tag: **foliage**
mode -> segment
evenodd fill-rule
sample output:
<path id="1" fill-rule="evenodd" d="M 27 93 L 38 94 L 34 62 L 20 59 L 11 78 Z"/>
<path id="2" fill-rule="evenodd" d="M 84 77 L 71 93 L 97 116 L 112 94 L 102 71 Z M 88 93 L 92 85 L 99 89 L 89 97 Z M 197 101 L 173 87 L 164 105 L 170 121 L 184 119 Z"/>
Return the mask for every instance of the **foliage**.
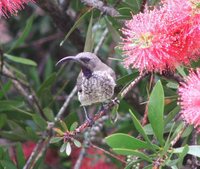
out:
<path id="1" fill-rule="evenodd" d="M 136 69 L 125 69 L 122 64 L 123 53 L 119 47 L 122 35 L 120 30 L 124 25 L 124 21 L 130 19 L 132 15 L 139 13 L 145 0 L 126 0 L 120 1 L 108 0 L 104 1 L 106 6 L 115 9 L 120 14 L 114 17 L 108 13 L 102 13 L 100 9 L 88 6 L 80 0 L 60 1 L 55 4 L 52 13 L 48 11 L 53 2 L 46 0 L 42 1 L 38 0 L 35 4 L 31 4 L 15 16 L 0 20 L 1 47 L 0 52 L 0 127 L 0 168 L 23 168 L 27 163 L 28 158 L 40 142 L 42 142 L 37 158 L 34 162 L 33 169 L 46 168 L 72 168 L 83 151 L 83 162 L 85 158 L 88 163 L 94 162 L 96 164 L 100 163 L 105 168 L 135 168 L 136 164 L 140 168 L 154 168 L 158 167 L 177 169 L 187 165 L 188 160 L 195 162 L 200 158 L 199 138 L 192 126 L 186 126 L 179 116 L 179 110 L 177 90 L 179 84 L 172 75 L 185 76 L 189 73 L 187 67 L 180 66 L 170 75 L 155 73 L 147 74 L 121 99 L 120 94 L 140 75 Z M 72 92 L 76 83 L 76 79 L 80 71 L 80 67 L 72 63 L 65 64 L 61 66 L 55 66 L 56 62 L 63 57 L 75 55 L 83 51 L 97 52 L 102 61 L 111 67 L 117 75 L 117 86 L 115 90 L 115 96 L 119 98 L 119 105 L 113 106 L 109 113 L 97 119 L 92 127 L 79 128 L 85 121 L 84 113 L 76 95 Z M 101 104 L 88 106 L 88 111 L 92 116 L 101 110 Z M 148 6 L 152 7 L 159 2 L 155 1 L 147 1 Z M 192 68 L 198 67 L 199 62 L 192 63 Z M 63 21 L 63 16 L 68 18 L 67 22 Z M 24 145 L 31 142 L 31 147 Z M 63 32 L 62 26 L 66 26 Z M 65 108 L 63 103 L 68 104 Z M 69 102 L 64 102 L 69 98 Z M 105 164 L 101 158 L 105 159 Z"/>

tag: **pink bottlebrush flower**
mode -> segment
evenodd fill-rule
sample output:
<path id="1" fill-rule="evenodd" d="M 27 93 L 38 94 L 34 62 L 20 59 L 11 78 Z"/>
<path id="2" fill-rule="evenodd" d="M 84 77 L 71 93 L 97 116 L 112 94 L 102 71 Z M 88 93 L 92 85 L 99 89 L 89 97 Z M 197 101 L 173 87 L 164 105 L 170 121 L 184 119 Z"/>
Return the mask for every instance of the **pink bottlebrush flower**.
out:
<path id="1" fill-rule="evenodd" d="M 198 10 L 194 10 L 191 6 L 190 0 L 184 0 L 180 4 L 180 0 L 163 0 L 160 9 L 155 9 L 151 11 L 146 10 L 144 13 L 140 13 L 136 15 L 132 16 L 132 20 L 126 21 L 125 26 L 122 30 L 124 36 L 122 44 L 122 49 L 126 58 L 124 59 L 124 63 L 126 67 L 132 66 L 133 68 L 137 68 L 140 72 L 147 71 L 156 71 L 161 72 L 167 69 L 174 70 L 178 65 L 182 64 L 189 65 L 191 60 L 196 60 L 200 50 L 200 24 L 200 20 L 197 13 Z"/>
<path id="2" fill-rule="evenodd" d="M 180 2 L 179 0 L 164 0 L 163 7 L 164 5 L 163 10 L 164 10 L 171 15 L 171 17 L 175 18 L 174 24 L 182 25 L 183 24 L 188 25 L 186 29 L 183 36 L 185 36 L 188 41 L 188 49 L 187 57 L 191 59 L 195 59 L 195 57 L 194 53 L 196 53 L 196 51 L 199 51 L 200 45 L 200 4 L 199 0 L 184 0 Z M 183 30 L 185 29 L 180 29 Z"/>
<path id="3" fill-rule="evenodd" d="M 0 0 L 0 18 L 1 16 L 8 17 L 10 15 L 16 14 L 20 9 L 24 8 L 24 5 L 30 2 L 34 2 L 34 0 Z"/>
<path id="4" fill-rule="evenodd" d="M 185 122 L 191 125 L 194 125 L 195 129 L 196 127 L 199 133 L 200 131 L 200 68 L 199 68 L 195 71 L 190 71 L 190 73 L 188 77 L 186 78 L 185 82 L 181 83 L 181 87 L 180 85 L 178 92 L 179 92 L 179 103 L 181 107 L 181 115 Z"/>
<path id="5" fill-rule="evenodd" d="M 167 68 L 173 70 L 179 63 L 177 58 L 180 54 L 181 56 L 185 55 L 185 46 L 187 46 L 185 39 L 181 36 L 178 35 L 182 33 L 179 25 L 173 23 L 175 19 L 170 16 L 166 11 L 157 9 L 150 11 L 145 11 L 145 13 L 140 13 L 133 16 L 131 20 L 127 21 L 125 24 L 125 28 L 121 29 L 124 36 L 122 44 L 122 49 L 127 57 L 123 60 L 126 67 L 132 65 L 133 68 L 137 68 L 140 72 L 145 71 L 157 71 L 161 72 Z M 181 27 L 188 26 L 183 24 Z"/>

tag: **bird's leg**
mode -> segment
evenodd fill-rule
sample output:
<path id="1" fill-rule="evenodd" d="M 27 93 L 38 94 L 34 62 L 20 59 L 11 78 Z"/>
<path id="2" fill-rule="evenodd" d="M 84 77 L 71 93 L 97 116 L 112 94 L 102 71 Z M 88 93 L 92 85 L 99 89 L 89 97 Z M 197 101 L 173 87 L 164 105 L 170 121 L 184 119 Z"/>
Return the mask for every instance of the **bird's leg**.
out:
<path id="1" fill-rule="evenodd" d="M 103 103 L 101 103 L 100 111 L 104 111 L 105 107 L 106 107 L 106 103 L 101 102 Z"/>
<path id="2" fill-rule="evenodd" d="M 85 115 L 86 122 L 87 121 L 88 121 L 90 128 L 94 123 L 94 122 L 89 116 L 85 106 L 83 106 L 84 111 Z"/>

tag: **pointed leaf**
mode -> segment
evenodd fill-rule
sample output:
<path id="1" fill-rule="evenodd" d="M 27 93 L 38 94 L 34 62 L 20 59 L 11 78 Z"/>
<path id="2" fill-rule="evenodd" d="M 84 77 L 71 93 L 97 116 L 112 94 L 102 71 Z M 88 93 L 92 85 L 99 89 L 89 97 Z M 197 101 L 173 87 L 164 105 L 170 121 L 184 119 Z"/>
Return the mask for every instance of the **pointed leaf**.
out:
<path id="1" fill-rule="evenodd" d="M 16 152 L 17 164 L 18 168 L 23 168 L 24 164 L 25 166 L 25 160 L 26 162 L 24 155 L 21 143 L 17 143 L 16 148 Z"/>
<path id="2" fill-rule="evenodd" d="M 118 134 L 113 134 L 105 138 L 106 143 L 112 148 L 120 148 L 133 149 L 133 150 L 137 149 L 146 148 L 150 148 L 148 144 L 145 142 L 135 138 L 129 135 L 121 133 L 116 133 Z"/>
<path id="3" fill-rule="evenodd" d="M 143 137 L 147 142 L 150 146 L 151 144 L 151 146 L 155 151 L 156 148 L 160 148 L 158 147 L 157 146 L 152 144 L 144 130 L 142 126 L 132 111 L 132 110 L 129 109 L 130 114 L 131 114 L 134 125 L 137 130 Z"/>
<path id="4" fill-rule="evenodd" d="M 164 124 L 163 116 L 164 110 L 164 93 L 162 85 L 160 81 L 158 81 L 153 89 L 152 93 L 151 93 L 148 105 L 148 118 L 150 122 L 153 129 L 154 133 L 156 137 L 162 146 L 164 144 L 163 140 Z"/>
<path id="5" fill-rule="evenodd" d="M 193 155 L 200 158 L 200 146 L 198 145 L 194 145 L 190 146 L 188 146 L 189 148 L 189 152 L 188 150 L 187 154 Z M 175 148 L 173 152 L 174 153 L 182 153 L 184 148 L 185 147 L 181 147 L 179 148 Z"/>
<path id="6" fill-rule="evenodd" d="M 66 150 L 67 144 L 67 142 L 66 142 L 63 144 L 62 145 L 60 149 L 61 154 L 62 153 Z"/>
<path id="7" fill-rule="evenodd" d="M 38 126 L 39 127 L 43 130 L 45 130 L 47 126 L 47 122 L 40 116 L 37 114 L 33 114 L 35 115 L 32 115 L 33 120 Z"/>
<path id="8" fill-rule="evenodd" d="M 110 21 L 106 19 L 106 21 L 107 27 L 111 35 L 113 40 L 114 40 L 114 42 L 118 44 L 121 40 L 119 33 L 113 26 L 110 22 Z"/>
<path id="9" fill-rule="evenodd" d="M 71 149 L 72 151 L 70 143 L 68 141 L 67 143 L 66 150 L 66 154 L 69 156 L 71 153 Z"/>
<path id="10" fill-rule="evenodd" d="M 85 42 L 84 51 L 85 52 L 92 52 L 94 43 L 93 34 L 92 30 L 93 18 L 93 12 L 90 19 L 90 22 L 88 28 Z"/>
<path id="11" fill-rule="evenodd" d="M 51 137 L 50 143 L 56 143 L 62 140 L 64 138 L 62 137 L 53 137 L 52 139 Z"/>
<path id="12" fill-rule="evenodd" d="M 3 169 L 17 169 L 17 168 L 11 161 L 1 160 L 0 161 L 1 165 L 5 168 Z"/>
<path id="13" fill-rule="evenodd" d="M 75 29 L 79 26 L 85 17 L 90 11 L 89 9 L 88 11 L 83 14 L 75 23 L 69 31 L 65 37 L 64 40 L 61 41 L 60 45 L 61 47 L 64 43 Z"/>
<path id="14" fill-rule="evenodd" d="M 34 61 L 33 60 L 21 57 L 15 56 L 8 54 L 4 54 L 5 57 L 14 62 L 26 65 L 35 66 L 37 66 L 37 63 Z"/>
<path id="15" fill-rule="evenodd" d="M 26 25 L 21 35 L 17 40 L 12 46 L 7 53 L 9 53 L 14 49 L 18 47 L 22 44 L 23 44 L 25 40 L 29 34 L 31 30 L 32 26 L 35 16 L 33 15 L 30 17 L 29 18 L 26 23 Z"/>
<path id="16" fill-rule="evenodd" d="M 45 115 L 45 118 L 46 116 L 49 121 L 54 121 L 54 115 L 52 109 L 51 109 L 48 107 L 47 107 L 43 109 L 43 111 Z"/>
<path id="17" fill-rule="evenodd" d="M 65 131 L 69 131 L 67 126 L 64 121 L 60 120 L 59 121 L 63 130 Z"/>
<path id="18" fill-rule="evenodd" d="M 140 157 L 140 158 L 150 162 L 152 162 L 152 161 L 148 156 L 143 153 L 136 150 L 128 149 L 119 148 L 115 148 L 112 150 L 118 154 L 123 155 L 127 155 L 125 156 L 130 155 L 131 155 L 135 156 Z"/>
<path id="19" fill-rule="evenodd" d="M 44 82 L 43 82 L 38 91 L 37 94 L 40 96 L 44 95 L 44 90 L 45 92 L 47 88 L 48 89 L 52 86 L 55 81 L 57 76 L 56 73 L 51 74 Z"/>
<path id="20" fill-rule="evenodd" d="M 81 144 L 78 140 L 74 139 L 73 141 L 75 146 L 79 148 L 81 147 Z"/>
<path id="21" fill-rule="evenodd" d="M 70 127 L 70 131 L 74 131 L 78 126 L 78 122 L 74 122 Z"/>
<path id="22" fill-rule="evenodd" d="M 4 111 L 8 111 L 13 110 L 13 107 L 20 107 L 24 105 L 24 103 L 20 101 L 14 100 L 4 100 L 0 101 L 0 112 Z"/>

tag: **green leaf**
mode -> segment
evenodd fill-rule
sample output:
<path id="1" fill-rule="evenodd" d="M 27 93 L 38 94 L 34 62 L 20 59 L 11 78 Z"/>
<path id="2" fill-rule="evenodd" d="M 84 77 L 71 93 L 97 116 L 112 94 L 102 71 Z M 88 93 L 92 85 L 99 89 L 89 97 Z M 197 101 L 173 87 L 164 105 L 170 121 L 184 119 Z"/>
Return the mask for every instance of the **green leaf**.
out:
<path id="1" fill-rule="evenodd" d="M 123 155 L 127 155 L 125 156 L 130 155 L 131 155 L 139 157 L 144 160 L 151 162 L 153 161 L 148 157 L 148 156 L 143 153 L 139 151 L 130 149 L 118 148 L 113 148 L 113 151 L 117 153 L 118 154 Z"/>
<path id="2" fill-rule="evenodd" d="M 181 122 L 175 129 L 175 131 L 174 131 L 172 136 L 171 136 L 170 140 L 173 140 L 177 135 L 178 134 L 179 134 L 182 129 L 186 127 L 185 126 L 184 122 Z"/>
<path id="3" fill-rule="evenodd" d="M 111 35 L 113 40 L 114 40 L 114 42 L 118 44 L 121 40 L 119 33 L 113 26 L 107 18 L 106 21 L 107 27 Z"/>
<path id="4" fill-rule="evenodd" d="M 176 67 L 176 68 L 178 72 L 182 77 L 186 77 L 187 76 L 184 70 L 184 67 L 183 66 L 180 66 Z"/>
<path id="5" fill-rule="evenodd" d="M 180 107 L 178 106 L 176 106 L 167 116 L 164 121 L 164 125 L 168 124 L 176 115 L 180 110 Z"/>
<path id="6" fill-rule="evenodd" d="M 169 166 L 174 166 L 179 162 L 181 162 L 181 164 L 184 158 L 187 154 L 189 150 L 189 149 L 188 145 L 185 145 L 182 150 L 183 151 L 179 153 L 179 155 L 178 159 L 166 161 L 168 162 L 166 164 Z"/>
<path id="7" fill-rule="evenodd" d="M 19 57 L 8 54 L 5 53 L 4 56 L 10 60 L 14 62 L 26 65 L 33 66 L 37 66 L 37 63 L 30 59 Z"/>
<path id="8" fill-rule="evenodd" d="M 45 115 L 45 118 L 46 116 L 49 121 L 54 121 L 54 115 L 52 109 L 51 109 L 48 107 L 47 107 L 43 109 L 43 111 Z"/>
<path id="9" fill-rule="evenodd" d="M 17 167 L 10 161 L 0 160 L 1 165 L 5 168 L 3 169 L 17 169 Z"/>
<path id="10" fill-rule="evenodd" d="M 1 86 L 0 94 L 0 98 L 1 100 L 4 96 L 5 98 L 5 95 L 9 90 L 12 85 L 11 81 L 7 81 L 9 82 L 3 84 L 3 86 Z"/>
<path id="11" fill-rule="evenodd" d="M 133 149 L 133 150 L 137 149 L 146 148 L 150 148 L 149 145 L 145 142 L 135 138 L 129 135 L 121 133 L 116 133 L 118 134 L 113 134 L 105 138 L 106 143 L 112 148 L 118 148 Z"/>
<path id="12" fill-rule="evenodd" d="M 21 143 L 17 143 L 16 146 L 16 152 L 17 164 L 18 168 L 23 168 L 23 167 L 25 164 L 25 159 L 22 147 Z"/>
<path id="13" fill-rule="evenodd" d="M 64 121 L 60 120 L 59 119 L 59 123 L 60 123 L 63 130 L 65 131 L 69 131 L 67 126 Z"/>
<path id="14" fill-rule="evenodd" d="M 61 41 L 60 45 L 61 47 L 64 43 L 75 29 L 80 25 L 83 20 L 90 11 L 89 9 L 88 11 L 83 14 L 75 23 L 69 31 L 65 37 L 64 40 Z"/>
<path id="15" fill-rule="evenodd" d="M 33 15 L 30 17 L 29 18 L 26 23 L 26 25 L 24 29 L 22 34 L 21 35 L 17 40 L 12 46 L 7 53 L 9 53 L 14 49 L 18 47 L 22 44 L 23 44 L 25 40 L 28 36 L 31 30 L 32 26 L 35 16 Z"/>
<path id="16" fill-rule="evenodd" d="M 47 123 L 40 115 L 36 114 L 35 114 L 33 115 L 32 116 L 33 120 L 38 126 L 39 127 L 43 130 L 45 130 L 47 127 Z"/>
<path id="17" fill-rule="evenodd" d="M 53 137 L 52 139 L 51 137 L 50 143 L 56 143 L 62 140 L 64 138 L 62 137 Z"/>
<path id="18" fill-rule="evenodd" d="M 20 107 L 24 105 L 24 103 L 20 101 L 12 100 L 4 100 L 0 101 L 0 112 L 13 110 L 13 107 Z"/>
<path id="19" fill-rule="evenodd" d="M 44 82 L 43 82 L 38 91 L 37 94 L 40 96 L 44 94 L 44 90 L 45 91 L 51 87 L 55 81 L 57 76 L 56 73 L 51 74 Z"/>
<path id="20" fill-rule="evenodd" d="M 158 81 L 153 89 L 153 90 L 150 96 L 148 107 L 148 118 L 150 122 L 153 129 L 154 133 L 161 145 L 165 144 L 164 143 L 163 141 L 164 123 L 163 117 L 164 109 L 164 93 L 162 85 L 160 81 Z"/>
<path id="21" fill-rule="evenodd" d="M 69 156 L 71 154 L 71 150 L 72 150 L 71 146 L 69 142 L 67 142 L 66 150 L 66 154 Z"/>
<path id="22" fill-rule="evenodd" d="M 135 73 L 128 74 L 119 78 L 118 80 L 117 78 L 117 85 L 125 85 L 129 82 L 132 81 L 138 76 L 138 72 L 133 72 Z"/>
<path id="23" fill-rule="evenodd" d="M 0 129 L 6 124 L 7 120 L 7 116 L 4 114 L 0 114 Z"/>
<path id="24" fill-rule="evenodd" d="M 26 133 L 23 127 L 22 127 L 17 123 L 13 121 L 9 120 L 7 120 L 7 122 L 9 126 L 12 131 L 13 132 L 17 135 L 22 138 L 26 138 Z"/>
<path id="25" fill-rule="evenodd" d="M 178 83 L 172 82 L 170 82 L 166 84 L 167 87 L 173 89 L 177 89 L 179 87 Z"/>
<path id="26" fill-rule="evenodd" d="M 30 139 L 31 140 L 37 141 L 39 139 L 38 136 L 34 130 L 30 127 L 26 127 L 26 131 L 27 133 L 26 137 Z"/>
<path id="27" fill-rule="evenodd" d="M 87 32 L 86 37 L 84 49 L 84 52 L 92 52 L 94 43 L 93 32 L 92 31 L 93 17 L 93 12 L 91 15 L 90 21 Z"/>
<path id="28" fill-rule="evenodd" d="M 66 142 L 63 144 L 62 145 L 60 149 L 61 154 L 62 153 L 66 150 L 67 144 L 67 142 Z"/>
<path id="29" fill-rule="evenodd" d="M 191 146 L 188 146 L 189 150 L 187 153 L 188 154 L 193 155 L 200 158 L 200 145 L 195 145 Z M 184 149 L 184 147 L 179 147 L 181 148 L 175 148 L 173 151 L 173 153 L 182 153 Z"/>
<path id="30" fill-rule="evenodd" d="M 74 139 L 73 141 L 75 146 L 79 148 L 81 147 L 81 144 L 78 140 Z"/>
<path id="31" fill-rule="evenodd" d="M 74 131 L 78 126 L 78 122 L 74 122 L 70 127 L 70 131 Z"/>
<path id="32" fill-rule="evenodd" d="M 138 132 L 140 133 L 147 142 L 152 148 L 153 149 L 155 150 L 156 148 L 160 148 L 158 147 L 157 146 L 152 144 L 144 130 L 142 126 L 132 111 L 132 110 L 129 109 L 129 111 L 132 117 L 133 123 Z"/>

